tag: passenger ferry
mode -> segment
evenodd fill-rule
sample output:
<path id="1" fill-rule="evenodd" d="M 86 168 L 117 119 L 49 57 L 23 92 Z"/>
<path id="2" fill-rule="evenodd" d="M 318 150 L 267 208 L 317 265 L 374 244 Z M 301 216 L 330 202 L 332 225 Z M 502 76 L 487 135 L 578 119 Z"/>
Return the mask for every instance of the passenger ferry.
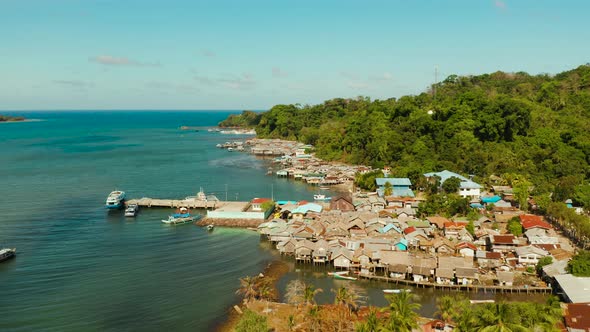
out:
<path id="1" fill-rule="evenodd" d="M 108 196 L 106 200 L 106 208 L 111 209 L 117 209 L 121 207 L 122 206 L 126 196 L 125 192 L 121 191 L 112 191 Z"/>

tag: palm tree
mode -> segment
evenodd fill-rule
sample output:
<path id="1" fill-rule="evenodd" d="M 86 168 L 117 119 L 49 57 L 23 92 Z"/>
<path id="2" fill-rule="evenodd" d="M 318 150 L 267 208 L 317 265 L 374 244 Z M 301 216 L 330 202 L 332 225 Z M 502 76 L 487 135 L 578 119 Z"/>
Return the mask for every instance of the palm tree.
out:
<path id="1" fill-rule="evenodd" d="M 371 308 L 368 315 L 367 316 L 366 320 L 363 322 L 358 323 L 355 328 L 355 332 L 377 332 L 379 328 L 379 322 L 375 308 Z"/>
<path id="2" fill-rule="evenodd" d="M 459 296 L 443 296 L 437 299 L 437 312 L 434 314 L 439 317 L 446 323 L 450 323 L 457 318 L 460 312 L 463 312 L 466 306 L 466 298 Z"/>
<path id="3" fill-rule="evenodd" d="M 308 311 L 307 313 L 309 318 L 310 326 L 310 330 L 313 331 L 317 331 L 319 327 L 320 315 L 320 308 L 316 305 L 312 305 Z"/>
<path id="4" fill-rule="evenodd" d="M 391 196 L 393 191 L 393 189 L 392 185 L 388 180 L 384 185 L 384 191 L 383 195 L 386 196 Z"/>
<path id="5" fill-rule="evenodd" d="M 402 293 L 387 295 L 386 297 L 389 302 L 389 307 L 382 309 L 386 311 L 388 310 L 390 314 L 389 318 L 383 328 L 384 331 L 399 332 L 411 332 L 413 328 L 418 328 L 417 318 L 420 316 L 415 312 L 421 308 L 420 303 L 415 303 L 415 298 L 413 294 L 406 292 L 400 292 Z"/>
<path id="6" fill-rule="evenodd" d="M 315 286 L 312 284 L 307 284 L 304 286 L 303 295 L 303 299 L 305 304 L 315 304 L 315 296 L 319 293 L 323 291 L 321 288 L 315 289 Z"/>
<path id="7" fill-rule="evenodd" d="M 293 330 L 295 326 L 295 318 L 293 314 L 292 314 L 288 316 L 287 324 L 288 330 L 289 331 L 293 331 Z"/>
<path id="8" fill-rule="evenodd" d="M 305 287 L 305 283 L 300 280 L 292 280 L 287 284 L 285 296 L 287 303 L 300 305 L 299 304 L 304 302 L 304 297 L 303 295 Z"/>
<path id="9" fill-rule="evenodd" d="M 240 286 L 236 292 L 236 294 L 244 296 L 244 301 L 247 302 L 254 298 L 258 297 L 257 283 L 258 281 L 256 277 L 255 277 L 245 276 L 247 277 L 240 278 Z"/>
<path id="10" fill-rule="evenodd" d="M 497 303 L 484 305 L 480 318 L 478 331 L 483 332 L 524 332 L 529 330 L 522 325 L 514 315 L 515 311 L 510 305 L 504 302 Z"/>

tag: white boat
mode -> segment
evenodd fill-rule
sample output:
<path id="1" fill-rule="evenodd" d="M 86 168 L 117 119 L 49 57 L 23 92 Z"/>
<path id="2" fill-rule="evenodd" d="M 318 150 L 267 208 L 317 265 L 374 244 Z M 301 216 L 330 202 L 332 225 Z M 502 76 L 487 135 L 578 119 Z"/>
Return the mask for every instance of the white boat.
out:
<path id="1" fill-rule="evenodd" d="M 126 195 L 124 191 L 112 191 L 108 196 L 106 200 L 106 205 L 105 203 L 106 208 L 111 209 L 115 209 L 119 208 L 123 205 L 123 201 L 125 200 Z"/>
<path id="2" fill-rule="evenodd" d="M 470 304 L 476 304 L 491 303 L 495 303 L 495 300 L 491 299 L 489 300 L 470 300 Z"/>
<path id="3" fill-rule="evenodd" d="M 326 197 L 325 195 L 321 194 L 315 194 L 314 196 L 314 200 L 320 201 L 331 200 L 331 197 Z"/>
<path id="4" fill-rule="evenodd" d="M 340 271 L 336 272 L 328 272 L 329 277 L 330 276 L 339 275 L 346 275 L 350 272 L 348 271 Z"/>
<path id="5" fill-rule="evenodd" d="M 132 204 L 128 205 L 124 213 L 125 217 L 135 217 L 139 209 L 139 206 L 136 204 Z"/>
<path id="6" fill-rule="evenodd" d="M 333 275 L 334 279 L 349 280 L 353 281 L 357 280 L 357 278 L 345 275 L 337 274 L 335 274 Z"/>
<path id="7" fill-rule="evenodd" d="M 212 231 L 214 229 L 214 225 L 212 224 L 207 225 L 206 227 L 208 231 Z"/>
<path id="8" fill-rule="evenodd" d="M 409 289 L 384 289 L 383 292 L 387 294 L 398 294 L 404 292 L 411 292 L 411 290 Z"/>
<path id="9" fill-rule="evenodd" d="M 192 222 L 198 219 L 196 216 L 191 215 L 187 208 L 182 207 L 184 208 L 181 208 L 175 213 L 171 215 L 166 219 L 161 220 L 163 223 L 168 224 L 182 224 Z"/>
<path id="10" fill-rule="evenodd" d="M 15 257 L 16 253 L 16 249 L 14 248 L 3 248 L 5 249 L 0 249 L 0 262 L 2 262 L 12 258 Z"/>

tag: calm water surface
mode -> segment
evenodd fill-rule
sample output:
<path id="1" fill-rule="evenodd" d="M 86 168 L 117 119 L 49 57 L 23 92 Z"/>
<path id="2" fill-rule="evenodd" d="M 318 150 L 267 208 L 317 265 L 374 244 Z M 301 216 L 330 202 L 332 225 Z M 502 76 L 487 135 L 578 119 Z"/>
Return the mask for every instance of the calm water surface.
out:
<path id="1" fill-rule="evenodd" d="M 214 126 L 230 112 L 37 112 L 24 115 L 44 121 L 0 124 L 0 246 L 18 248 L 17 259 L 0 265 L 0 308 L 2 312 L 0 331 L 106 331 L 145 330 L 206 331 L 222 319 L 227 309 L 236 299 L 234 293 L 239 284 L 238 277 L 256 274 L 272 259 L 274 253 L 261 247 L 258 235 L 250 231 L 218 228 L 211 234 L 193 225 L 170 227 L 159 222 L 172 211 L 165 209 L 142 209 L 136 219 L 124 218 L 121 211 L 109 212 L 103 206 L 108 192 L 117 189 L 125 190 L 130 197 L 159 197 L 180 198 L 196 194 L 200 187 L 225 199 L 226 191 L 229 200 L 271 196 L 271 189 L 277 199 L 312 199 L 312 188 L 265 175 L 268 164 L 249 155 L 215 148 L 216 143 L 245 138 L 216 133 L 177 130 L 181 125 Z"/>
<path id="2" fill-rule="evenodd" d="M 294 200 L 313 199 L 314 189 L 300 183 L 265 175 L 269 163 L 249 155 L 215 148 L 215 144 L 246 138 L 200 131 L 179 131 L 179 126 L 214 126 L 231 112 L 51 112 L 23 113 L 28 118 L 37 118 L 42 122 L 0 123 L 0 246 L 18 248 L 18 258 L 0 265 L 0 331 L 162 331 L 208 331 L 224 319 L 228 307 L 237 300 L 234 294 L 241 276 L 258 274 L 277 255 L 256 233 L 244 230 L 216 228 L 211 234 L 194 225 L 168 226 L 159 222 L 172 211 L 165 209 L 142 209 L 136 218 L 124 218 L 121 211 L 106 211 L 103 206 L 107 194 L 114 189 L 125 190 L 129 197 L 153 197 L 180 198 L 196 194 L 200 187 L 222 199 L 241 200 L 274 195 L 275 199 Z M 300 278 L 325 290 L 318 298 L 320 303 L 333 302 L 331 290 L 351 282 L 328 278 L 324 269 L 291 264 L 291 270 L 278 284 L 282 291 L 290 280 Z M 365 281 L 354 283 L 368 289 L 369 304 L 386 305 L 382 290 L 394 286 Z M 444 293 L 427 290 L 415 290 L 423 306 L 422 314 L 431 316 L 435 310 L 435 298 Z M 478 294 L 477 298 L 499 298 L 491 294 Z"/>

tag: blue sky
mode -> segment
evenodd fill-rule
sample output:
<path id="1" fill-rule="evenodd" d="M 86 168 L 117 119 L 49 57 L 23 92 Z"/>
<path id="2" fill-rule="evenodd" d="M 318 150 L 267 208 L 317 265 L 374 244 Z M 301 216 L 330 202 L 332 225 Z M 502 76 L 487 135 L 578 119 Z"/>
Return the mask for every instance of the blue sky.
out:
<path id="1" fill-rule="evenodd" d="M 498 70 L 537 73 L 556 73 L 590 62 L 590 1 L 502 0 L 359 1 L 303 0 L 244 1 L 58 0 L 0 0 L 0 110 L 79 109 L 266 109 L 277 103 L 318 103 L 330 98 L 364 96 L 381 99 L 423 92 L 434 79 L 434 67 L 438 66 L 440 79 L 452 74 L 479 74 Z"/>

